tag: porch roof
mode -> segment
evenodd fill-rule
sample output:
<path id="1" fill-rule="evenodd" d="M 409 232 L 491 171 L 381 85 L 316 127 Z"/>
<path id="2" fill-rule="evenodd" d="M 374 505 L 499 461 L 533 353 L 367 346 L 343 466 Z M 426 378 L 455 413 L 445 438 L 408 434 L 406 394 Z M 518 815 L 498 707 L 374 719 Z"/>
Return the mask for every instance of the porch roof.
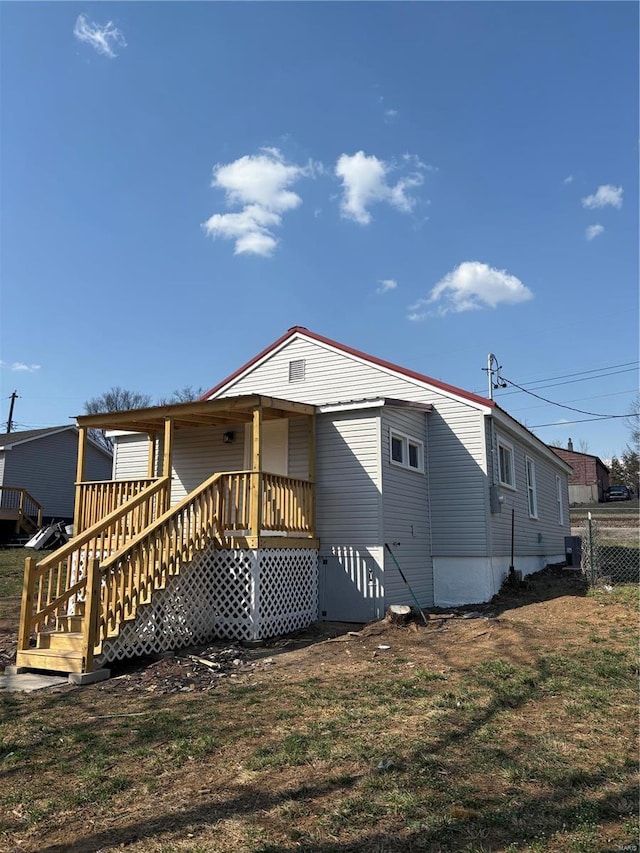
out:
<path id="1" fill-rule="evenodd" d="M 316 407 L 312 405 L 256 394 L 150 407 L 119 412 L 103 413 L 76 416 L 76 420 L 79 427 L 153 433 L 163 430 L 167 420 L 171 420 L 176 429 L 193 428 L 217 425 L 227 425 L 252 422 L 253 411 L 261 409 L 264 420 L 315 415 Z"/>

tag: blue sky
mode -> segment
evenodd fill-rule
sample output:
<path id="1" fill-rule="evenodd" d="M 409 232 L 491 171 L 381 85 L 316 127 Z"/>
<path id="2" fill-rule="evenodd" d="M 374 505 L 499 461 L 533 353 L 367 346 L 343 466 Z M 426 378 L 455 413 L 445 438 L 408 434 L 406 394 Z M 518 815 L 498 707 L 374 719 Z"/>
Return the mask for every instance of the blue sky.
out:
<path id="1" fill-rule="evenodd" d="M 117 384 L 158 398 L 186 385 L 211 387 L 295 324 L 472 391 L 486 393 L 487 353 L 497 354 L 504 378 L 560 403 L 602 415 L 626 414 L 638 388 L 638 4 L 629 3 L 148 3 L 2 3 L 1 38 L 2 421 L 13 389 L 21 395 L 13 414 L 18 428 L 56 425 L 83 411 L 83 402 Z M 497 401 L 546 441 L 571 438 L 603 458 L 621 452 L 628 437 L 622 418 L 570 423 L 590 416 L 545 404 L 510 386 L 496 393 Z"/>

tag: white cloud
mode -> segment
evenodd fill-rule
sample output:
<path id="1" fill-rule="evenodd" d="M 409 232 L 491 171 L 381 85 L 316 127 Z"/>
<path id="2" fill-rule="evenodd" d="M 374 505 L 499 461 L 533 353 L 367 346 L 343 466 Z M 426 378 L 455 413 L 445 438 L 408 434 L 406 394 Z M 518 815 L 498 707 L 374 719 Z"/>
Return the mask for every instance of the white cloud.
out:
<path id="1" fill-rule="evenodd" d="M 395 119 L 396 119 L 398 115 L 398 110 L 389 108 L 384 111 L 384 119 L 385 123 L 389 123 Z"/>
<path id="2" fill-rule="evenodd" d="M 41 369 L 41 365 L 37 364 L 28 364 L 20 362 L 10 362 L 0 361 L 0 366 L 5 367 L 10 370 L 20 372 L 34 372 Z"/>
<path id="3" fill-rule="evenodd" d="M 574 179 L 572 175 L 568 175 L 563 181 L 564 184 L 566 185 L 572 183 Z"/>
<path id="4" fill-rule="evenodd" d="M 409 212 L 415 207 L 415 200 L 407 192 L 421 185 L 424 180 L 422 172 L 426 167 L 411 155 L 404 155 L 403 160 L 407 166 L 413 166 L 413 171 L 401 179 L 394 185 L 388 184 L 388 176 L 398 167 L 378 159 L 375 155 L 367 156 L 362 150 L 353 155 L 342 154 L 336 164 L 335 173 L 343 182 L 343 195 L 340 206 L 342 217 L 365 225 L 373 221 L 369 208 L 375 203 L 386 202 L 400 212 Z"/>
<path id="5" fill-rule="evenodd" d="M 618 209 L 622 207 L 623 199 L 623 188 L 610 185 L 600 185 L 595 194 L 582 198 L 582 206 L 588 209 L 601 208 L 608 206 L 612 206 Z"/>
<path id="6" fill-rule="evenodd" d="M 457 313 L 485 308 L 495 308 L 501 304 L 516 304 L 533 298 L 532 292 L 515 276 L 476 261 L 468 261 L 461 264 L 441 279 L 432 289 L 427 297 L 419 300 L 409 307 L 408 319 L 414 321 L 424 320 L 427 316 L 436 315 L 443 316 L 449 313 Z"/>
<path id="7" fill-rule="evenodd" d="M 247 253 L 270 256 L 279 243 L 272 230 L 282 224 L 282 214 L 299 206 L 302 202 L 301 197 L 289 188 L 302 177 L 312 177 L 320 171 L 320 164 L 310 163 L 305 167 L 287 163 L 277 148 L 263 148 L 258 155 L 246 155 L 228 164 L 215 164 L 211 186 L 224 190 L 228 206 L 244 205 L 241 211 L 212 215 L 202 226 L 210 236 L 235 240 L 235 254 Z"/>
<path id="8" fill-rule="evenodd" d="M 604 232 L 605 228 L 599 224 L 595 224 L 586 228 L 585 236 L 588 241 L 591 241 Z"/>
<path id="9" fill-rule="evenodd" d="M 123 33 L 110 21 L 103 25 L 89 21 L 86 15 L 80 14 L 76 20 L 73 32 L 75 37 L 81 42 L 88 44 L 100 54 L 113 59 L 118 55 L 113 48 L 127 46 Z"/>
<path id="10" fill-rule="evenodd" d="M 383 294 L 388 292 L 397 288 L 397 282 L 392 279 L 387 279 L 378 281 L 378 286 L 376 289 L 376 294 Z"/>

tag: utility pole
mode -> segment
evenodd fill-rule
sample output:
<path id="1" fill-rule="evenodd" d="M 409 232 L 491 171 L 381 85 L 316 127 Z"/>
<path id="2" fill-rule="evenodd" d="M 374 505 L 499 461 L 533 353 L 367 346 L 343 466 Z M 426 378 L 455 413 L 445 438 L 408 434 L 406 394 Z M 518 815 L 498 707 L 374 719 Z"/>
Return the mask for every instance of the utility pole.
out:
<path id="1" fill-rule="evenodd" d="M 9 398 L 11 399 L 8 419 L 7 424 L 7 433 L 11 433 L 13 424 L 13 414 L 15 403 L 15 401 L 18 397 L 17 391 L 15 389 Z"/>
<path id="2" fill-rule="evenodd" d="M 494 388 L 502 388 L 507 387 L 507 384 L 500 376 L 501 365 L 499 365 L 498 359 L 493 353 L 489 353 L 487 359 L 487 366 L 488 367 L 481 369 L 488 374 L 488 381 L 489 399 L 493 401 L 493 394 Z M 494 382 L 494 373 L 496 378 Z"/>

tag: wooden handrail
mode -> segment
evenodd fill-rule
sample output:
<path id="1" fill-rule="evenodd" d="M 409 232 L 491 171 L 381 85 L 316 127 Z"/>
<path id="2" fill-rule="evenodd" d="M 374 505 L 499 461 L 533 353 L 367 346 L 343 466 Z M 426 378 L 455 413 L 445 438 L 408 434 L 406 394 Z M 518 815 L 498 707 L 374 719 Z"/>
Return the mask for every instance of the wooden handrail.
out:
<path id="1" fill-rule="evenodd" d="M 20 650 L 28 647 L 28 641 L 33 629 L 45 627 L 56 617 L 74 615 L 75 605 L 87 587 L 87 572 L 91 563 L 105 553 L 121 546 L 121 539 L 130 530 L 133 538 L 141 528 L 147 528 L 153 516 L 153 498 L 160 497 L 170 481 L 166 476 L 157 481 L 65 545 L 35 565 L 31 558 L 25 562 L 25 607 L 21 615 L 20 637 L 23 644 Z"/>
<path id="2" fill-rule="evenodd" d="M 76 482 L 76 504 L 74 518 L 75 532 L 76 536 L 100 521 L 110 512 L 128 503 L 138 494 L 156 482 L 159 478 L 149 477 L 118 480 Z"/>
<path id="3" fill-rule="evenodd" d="M 168 520 L 179 513 L 218 480 L 223 477 L 231 475 L 247 475 L 251 473 L 247 471 L 239 472 L 220 472 L 216 473 L 199 485 L 195 490 L 188 494 L 178 503 L 169 509 L 146 529 L 133 538 L 112 555 L 101 563 L 101 570 L 103 574 L 111 568 L 115 562 L 136 546 L 155 532 Z"/>
<path id="4" fill-rule="evenodd" d="M 118 634 L 123 621 L 134 618 L 139 605 L 149 602 L 154 591 L 165 586 L 170 577 L 179 573 L 182 565 L 189 561 L 217 535 L 224 539 L 225 521 L 244 526 L 248 524 L 249 504 L 248 500 L 250 472 L 220 472 L 213 475 L 102 563 L 99 568 L 100 581 L 94 584 L 99 591 L 98 614 L 93 611 L 91 601 L 85 615 L 95 627 L 95 649 L 87 651 L 87 655 L 100 649 L 104 640 Z M 223 487 L 228 480 L 228 489 Z"/>
<path id="5" fill-rule="evenodd" d="M 75 537 L 66 544 L 41 561 L 37 563 L 37 569 L 46 568 L 57 562 L 80 548 L 101 532 L 104 528 L 121 519 L 133 509 L 150 497 L 169 481 L 169 477 L 163 477 L 151 486 L 141 492 L 129 501 L 113 511 L 79 535 Z"/>

